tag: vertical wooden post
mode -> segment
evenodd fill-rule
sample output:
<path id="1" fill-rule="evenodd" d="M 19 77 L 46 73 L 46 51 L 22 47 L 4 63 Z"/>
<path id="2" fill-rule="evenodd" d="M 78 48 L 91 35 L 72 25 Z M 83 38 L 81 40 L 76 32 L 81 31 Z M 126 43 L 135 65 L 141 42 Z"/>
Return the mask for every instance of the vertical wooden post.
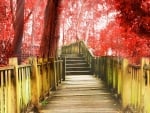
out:
<path id="1" fill-rule="evenodd" d="M 121 89 L 122 85 L 121 87 L 122 82 L 122 78 L 121 69 L 121 65 L 118 61 L 117 68 L 118 81 L 117 89 L 119 89 L 117 91 L 119 95 L 123 94 L 121 92 L 122 87 Z"/>
<path id="2" fill-rule="evenodd" d="M 65 77 L 66 69 L 66 57 L 63 57 L 63 61 L 62 68 L 63 66 L 62 71 L 62 80 L 65 81 Z"/>
<path id="3" fill-rule="evenodd" d="M 106 74 L 107 78 L 107 85 L 110 87 L 112 87 L 113 83 L 112 85 L 112 77 L 113 79 L 112 75 L 113 77 L 112 73 L 111 60 L 112 62 L 111 57 L 106 57 L 107 61 L 107 68 L 106 66 L 107 70 L 107 76 Z"/>
<path id="4" fill-rule="evenodd" d="M 92 62 L 90 64 L 91 71 L 94 76 L 95 74 L 95 69 L 96 57 L 92 57 L 91 60 Z"/>
<path id="5" fill-rule="evenodd" d="M 106 82 L 109 87 L 109 75 L 110 77 L 109 72 L 110 74 L 109 70 L 110 71 L 109 69 L 110 65 L 109 67 L 110 63 L 110 60 L 107 56 L 106 59 Z"/>
<path id="6" fill-rule="evenodd" d="M 43 91 L 44 97 L 46 93 L 47 95 L 49 92 L 48 83 L 49 85 L 48 81 L 48 77 L 47 73 L 48 75 L 47 65 L 48 59 L 44 58 L 46 59 L 43 59 L 42 71 L 44 72 L 42 73 L 43 79 L 43 89 L 44 93 Z"/>
<path id="7" fill-rule="evenodd" d="M 51 63 L 50 67 L 51 73 L 51 88 L 52 90 L 56 90 L 56 82 L 55 69 L 54 59 L 55 60 L 54 58 L 50 58 L 49 60 Z"/>
<path id="8" fill-rule="evenodd" d="M 128 72 L 129 74 L 128 69 L 128 63 L 127 59 L 123 59 L 122 66 L 122 102 L 123 108 L 127 107 L 131 102 L 130 103 L 131 99 L 131 79 L 129 75 L 128 77 Z"/>
<path id="9" fill-rule="evenodd" d="M 8 111 L 6 112 L 10 113 L 12 109 L 11 106 L 12 108 L 11 102 L 11 98 L 9 98 L 8 97 L 10 97 L 9 94 L 11 94 L 11 85 L 12 87 L 11 80 L 11 70 L 8 70 L 8 95 L 7 95 L 8 102 L 8 104 L 7 108 L 8 106 Z M 12 111 L 12 113 L 13 113 L 13 112 Z"/>
<path id="10" fill-rule="evenodd" d="M 48 71 L 47 69 L 48 73 L 48 77 L 49 81 L 48 79 L 49 83 L 48 88 L 50 91 L 51 85 L 51 72 L 50 67 L 50 63 L 49 60 L 47 65 L 48 67 L 47 66 Z"/>
<path id="11" fill-rule="evenodd" d="M 115 64 L 116 62 L 114 58 L 113 57 L 111 62 L 112 72 L 112 88 L 116 90 L 115 87 L 116 89 L 116 65 Z"/>
<path id="12" fill-rule="evenodd" d="M 12 108 L 14 109 L 10 112 L 13 113 L 20 113 L 20 92 L 19 88 L 18 75 L 18 60 L 15 56 L 14 58 L 10 58 L 9 61 L 9 65 L 14 66 L 14 77 L 13 81 L 12 90 L 11 97 L 12 101 L 11 105 L 16 108 Z"/>
<path id="13" fill-rule="evenodd" d="M 58 86 L 58 72 L 57 68 L 58 64 L 57 66 L 57 61 L 54 61 L 54 74 L 55 78 L 55 82 Z"/>
<path id="14" fill-rule="evenodd" d="M 140 79 L 140 107 L 141 109 L 144 108 L 144 111 L 142 112 L 150 112 L 149 97 L 150 92 L 150 88 L 148 89 L 149 86 L 147 87 L 145 83 L 146 83 L 146 75 L 145 74 L 147 73 L 144 73 L 144 68 L 143 70 L 144 66 L 145 65 L 149 65 L 149 59 L 147 58 L 142 58 L 141 61 L 141 69 L 140 76 L 141 74 Z"/>
<path id="15" fill-rule="evenodd" d="M 45 86 L 45 82 L 44 78 L 45 76 L 44 63 L 44 58 L 42 58 L 41 65 L 41 72 L 40 79 L 42 80 L 38 80 L 41 82 L 41 87 L 40 85 L 41 91 L 40 98 L 41 96 L 40 100 L 41 98 L 44 99 Z"/>
<path id="16" fill-rule="evenodd" d="M 142 68 L 144 67 L 142 67 L 138 70 L 137 74 L 138 72 L 137 80 L 138 82 L 137 89 L 138 87 L 137 91 L 138 95 L 137 96 L 137 104 L 138 108 L 142 109 L 141 108 L 141 107 L 142 101 L 141 103 L 142 91 L 141 93 L 142 89 L 141 91 L 142 86 L 141 88 L 142 84 L 142 80 L 143 76 L 142 78 L 143 74 L 141 73 L 143 69 Z M 144 65 L 143 64 L 143 66 L 144 66 Z"/>
<path id="17" fill-rule="evenodd" d="M 32 68 L 31 83 L 31 102 L 34 106 L 34 107 L 38 108 L 39 106 L 39 78 L 37 64 L 37 58 L 33 57 L 31 58 L 30 59 L 30 63 L 32 64 Z"/>
<path id="18" fill-rule="evenodd" d="M 42 71 L 43 65 L 43 59 L 42 58 L 38 58 L 38 62 L 36 62 L 40 64 L 40 66 L 38 68 L 39 82 L 39 95 L 42 99 L 44 95 L 43 92 L 43 69 Z"/>
<path id="19" fill-rule="evenodd" d="M 1 71 L 0 75 L 0 79 L 1 83 L 0 81 L 1 85 L 0 83 L 1 88 L 0 86 L 1 90 L 0 95 L 1 100 L 0 101 L 1 101 L 0 105 L 1 103 L 1 111 L 2 113 L 5 112 L 5 103 L 4 94 L 5 96 L 4 87 L 4 75 L 3 71 Z"/>
<path id="20" fill-rule="evenodd" d="M 59 83 L 59 63 L 58 59 L 55 59 L 54 64 L 54 71 L 56 80 L 55 78 L 55 81 L 57 87 Z"/>
<path id="21" fill-rule="evenodd" d="M 62 69 L 63 65 L 63 60 L 61 58 L 60 63 L 60 84 L 62 79 L 62 73 L 63 75 L 62 71 L 63 73 Z"/>
<path id="22" fill-rule="evenodd" d="M 79 53 L 81 56 L 81 42 L 77 42 L 79 43 Z"/>
<path id="23" fill-rule="evenodd" d="M 59 74 L 58 76 L 59 80 L 58 78 L 58 83 L 61 83 L 61 62 L 58 58 L 58 70 Z"/>

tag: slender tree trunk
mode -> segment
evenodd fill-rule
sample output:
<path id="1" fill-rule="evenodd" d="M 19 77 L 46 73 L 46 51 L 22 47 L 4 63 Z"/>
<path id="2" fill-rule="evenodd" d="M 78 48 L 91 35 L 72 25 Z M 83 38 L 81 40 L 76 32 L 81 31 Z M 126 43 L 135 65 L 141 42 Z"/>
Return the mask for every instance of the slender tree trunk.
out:
<path id="1" fill-rule="evenodd" d="M 54 40 L 55 37 L 56 39 L 55 34 L 56 21 L 57 17 L 57 9 L 58 1 L 56 0 L 57 1 L 53 0 L 48 0 L 47 3 L 47 4 L 45 12 L 45 16 L 44 20 L 45 18 L 44 30 L 42 38 L 41 46 L 40 48 L 42 56 L 45 57 L 55 56 L 56 51 L 55 51 L 57 46 L 55 46 L 56 44 Z M 58 40 L 57 38 L 56 40 Z"/>
<path id="2" fill-rule="evenodd" d="M 25 0 L 17 0 L 17 5 L 16 14 L 16 18 L 14 22 L 14 26 L 15 34 L 13 42 L 12 53 L 13 56 L 15 56 L 19 57 L 19 63 L 21 59 L 21 48 L 23 35 L 24 23 L 24 12 Z"/>

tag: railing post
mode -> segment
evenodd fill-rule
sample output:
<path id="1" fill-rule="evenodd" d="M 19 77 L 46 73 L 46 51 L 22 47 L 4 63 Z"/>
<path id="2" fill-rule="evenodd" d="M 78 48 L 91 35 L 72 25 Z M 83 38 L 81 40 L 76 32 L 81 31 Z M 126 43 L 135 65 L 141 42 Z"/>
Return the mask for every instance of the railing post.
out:
<path id="1" fill-rule="evenodd" d="M 128 73 L 129 73 L 128 70 L 128 60 L 127 59 L 123 59 L 122 66 L 122 94 L 121 92 L 122 96 L 122 104 L 123 108 L 126 108 L 129 104 L 130 106 L 131 100 L 131 79 Z"/>
<path id="2" fill-rule="evenodd" d="M 102 62 L 103 66 L 102 64 L 103 68 L 103 78 L 106 83 L 107 81 L 107 61 L 106 57 L 107 56 L 103 57 L 103 64 Z"/>
<path id="3" fill-rule="evenodd" d="M 62 80 L 65 81 L 66 68 L 66 57 L 64 55 L 63 59 L 62 70 Z"/>
<path id="4" fill-rule="evenodd" d="M 14 80 L 12 88 L 12 92 L 13 91 L 10 95 L 12 98 L 11 97 L 12 101 L 11 105 L 13 105 L 10 107 L 14 109 L 10 112 L 13 113 L 20 113 L 20 92 L 19 88 L 18 75 L 18 60 L 15 56 L 14 58 L 10 58 L 9 61 L 9 65 L 15 66 L 14 67 Z"/>
<path id="5" fill-rule="evenodd" d="M 49 69 L 51 69 L 50 65 L 51 67 L 51 62 L 48 61 L 47 68 L 47 70 L 48 74 L 47 72 L 48 78 L 49 84 L 48 85 L 50 91 L 51 88 L 51 78 L 52 80 L 51 75 L 51 70 Z"/>
<path id="6" fill-rule="evenodd" d="M 51 89 L 53 90 L 56 90 L 56 80 L 55 67 L 55 61 L 54 63 L 55 59 L 56 58 L 51 58 L 49 59 L 51 63 L 50 63 L 51 77 L 51 87 L 52 85 Z"/>
<path id="7" fill-rule="evenodd" d="M 42 84 L 43 89 L 42 87 L 43 91 L 43 95 L 44 93 L 43 97 L 49 93 L 49 87 L 50 81 L 49 83 L 48 69 L 47 65 L 48 59 L 47 58 L 43 58 L 42 65 L 42 78 L 43 82 L 42 80 L 43 86 Z M 40 78 L 40 77 L 39 76 L 39 78 Z"/>
<path id="8" fill-rule="evenodd" d="M 60 63 L 58 59 L 58 57 L 55 62 L 54 60 L 54 66 L 55 72 L 56 82 L 57 87 L 58 86 L 60 82 Z"/>
<path id="9" fill-rule="evenodd" d="M 117 64 L 117 69 L 118 81 L 117 88 L 117 92 L 119 96 L 121 95 L 121 91 L 122 87 L 121 89 L 122 78 L 121 69 L 121 64 L 119 60 Z"/>
<path id="10" fill-rule="evenodd" d="M 57 77 L 58 73 L 57 66 L 57 61 L 54 61 L 54 72 L 55 80 L 55 84 L 58 85 L 58 75 Z"/>
<path id="11" fill-rule="evenodd" d="M 96 57 L 96 61 L 95 66 L 96 72 L 95 73 L 96 77 L 100 78 L 100 72 L 99 65 L 100 67 L 99 57 Z"/>
<path id="12" fill-rule="evenodd" d="M 117 62 L 115 58 L 113 56 L 112 61 L 112 69 L 113 81 L 112 80 L 113 84 L 113 88 L 116 92 L 117 90 L 117 86 L 118 82 L 117 79 L 118 81 L 117 68 Z"/>
<path id="13" fill-rule="evenodd" d="M 79 43 L 79 55 L 81 55 L 81 47 L 80 49 L 81 45 L 81 42 L 77 42 Z"/>
<path id="14" fill-rule="evenodd" d="M 109 87 L 110 85 L 110 61 L 109 57 L 106 57 L 106 82 Z"/>
<path id="15" fill-rule="evenodd" d="M 44 98 L 43 89 L 43 59 L 42 58 L 38 58 L 38 63 L 37 61 L 38 65 L 38 69 L 39 79 L 39 87 L 40 85 L 39 91 L 40 99 L 43 99 Z"/>
<path id="16" fill-rule="evenodd" d="M 34 106 L 34 107 L 38 108 L 39 106 L 39 78 L 38 71 L 37 62 L 37 58 L 33 57 L 29 59 L 29 60 L 32 65 L 32 69 L 31 72 L 32 70 L 31 81 L 31 102 Z"/>
<path id="17" fill-rule="evenodd" d="M 59 77 L 60 81 L 59 83 L 61 83 L 62 78 L 62 74 L 64 73 L 62 73 L 63 61 L 61 58 L 59 61 L 59 73 L 60 71 L 59 75 L 60 73 Z"/>
<path id="18" fill-rule="evenodd" d="M 100 71 L 100 57 L 98 57 L 98 78 L 101 78 Z"/>
<path id="19" fill-rule="evenodd" d="M 96 58 L 95 57 L 91 57 L 91 61 L 89 65 L 90 65 L 91 71 L 91 72 L 94 76 L 95 72 L 95 62 Z"/>
<path id="20" fill-rule="evenodd" d="M 140 76 L 141 74 L 140 78 L 141 76 L 140 81 L 140 85 L 141 83 L 140 88 L 141 97 L 140 100 L 140 108 L 144 110 L 142 111 L 145 113 L 149 113 L 150 111 L 150 106 L 149 102 L 150 98 L 149 93 L 150 95 L 150 69 L 144 69 L 144 65 L 145 66 L 149 65 L 150 67 L 150 59 L 148 58 L 142 58 L 141 63 L 141 71 Z"/>

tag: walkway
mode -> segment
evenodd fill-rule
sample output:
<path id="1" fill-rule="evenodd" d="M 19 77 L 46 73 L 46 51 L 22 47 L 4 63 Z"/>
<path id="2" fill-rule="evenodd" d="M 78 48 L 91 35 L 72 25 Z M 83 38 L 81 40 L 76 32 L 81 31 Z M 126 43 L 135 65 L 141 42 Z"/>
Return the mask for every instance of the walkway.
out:
<path id="1" fill-rule="evenodd" d="M 48 103 L 45 107 L 44 106 L 40 112 L 41 113 L 121 113 L 119 104 L 115 100 L 113 96 L 107 89 L 101 80 L 99 80 L 96 78 L 90 75 L 80 75 L 82 76 L 77 75 L 74 75 L 70 76 L 66 76 L 66 81 L 63 82 L 61 86 L 58 87 L 58 89 L 52 97 L 48 99 Z"/>

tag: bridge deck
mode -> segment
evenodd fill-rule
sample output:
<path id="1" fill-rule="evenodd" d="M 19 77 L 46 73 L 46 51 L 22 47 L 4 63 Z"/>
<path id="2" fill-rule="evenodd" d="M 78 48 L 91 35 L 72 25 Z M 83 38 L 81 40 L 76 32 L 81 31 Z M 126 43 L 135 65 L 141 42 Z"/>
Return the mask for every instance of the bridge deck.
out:
<path id="1" fill-rule="evenodd" d="M 79 76 L 73 75 L 75 76 L 66 76 L 66 81 L 62 83 L 62 85 L 58 87 L 58 89 L 51 98 L 48 99 L 48 104 L 41 109 L 40 113 L 121 113 L 120 106 L 116 100 L 115 102 L 114 96 L 108 91 L 106 87 L 101 80 L 99 80 L 90 75 L 83 75 Z"/>

